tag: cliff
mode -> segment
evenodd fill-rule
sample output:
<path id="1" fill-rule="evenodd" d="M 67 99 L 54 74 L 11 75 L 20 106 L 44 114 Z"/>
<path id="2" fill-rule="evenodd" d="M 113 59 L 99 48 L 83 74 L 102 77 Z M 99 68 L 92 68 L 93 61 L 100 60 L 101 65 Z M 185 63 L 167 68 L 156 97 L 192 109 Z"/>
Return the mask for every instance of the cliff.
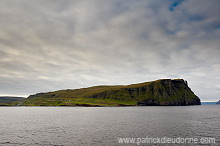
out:
<path id="1" fill-rule="evenodd" d="M 45 93 L 39 93 L 34 95 L 30 95 L 27 99 L 19 103 L 19 105 L 31 105 L 54 106 L 126 106 L 130 105 L 151 106 L 161 106 L 159 105 L 168 106 L 172 106 L 195 105 L 199 105 L 201 104 L 200 100 L 192 91 L 188 86 L 187 82 L 182 79 L 173 79 L 175 80 L 167 79 L 163 79 L 155 81 L 142 83 L 123 86 L 99 86 L 70 90 L 70 89 L 51 92 Z"/>

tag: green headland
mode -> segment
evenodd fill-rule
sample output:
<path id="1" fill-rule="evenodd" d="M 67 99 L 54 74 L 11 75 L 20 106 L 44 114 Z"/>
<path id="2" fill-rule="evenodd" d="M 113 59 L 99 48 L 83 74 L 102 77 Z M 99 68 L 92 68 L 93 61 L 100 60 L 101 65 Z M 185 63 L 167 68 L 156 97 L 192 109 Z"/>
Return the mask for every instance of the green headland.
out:
<path id="1" fill-rule="evenodd" d="M 182 79 L 163 79 L 154 81 L 128 85 L 104 86 L 97 86 L 85 88 L 77 89 L 70 89 L 44 93 L 38 93 L 30 96 L 24 100 L 11 103 L 7 105 L 16 106 L 137 106 L 135 105 L 142 106 L 172 106 L 195 105 L 199 105 L 201 104 L 200 100 L 193 92 L 188 86 L 187 82 Z"/>

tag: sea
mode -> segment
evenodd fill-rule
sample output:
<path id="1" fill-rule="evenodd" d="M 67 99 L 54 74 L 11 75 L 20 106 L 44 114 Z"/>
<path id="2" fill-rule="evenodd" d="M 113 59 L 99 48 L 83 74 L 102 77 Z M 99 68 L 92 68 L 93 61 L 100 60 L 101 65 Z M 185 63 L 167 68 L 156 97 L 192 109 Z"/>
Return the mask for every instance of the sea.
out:
<path id="1" fill-rule="evenodd" d="M 198 106 L 142 106 L 120 107 L 0 107 L 0 146 L 15 146 L 19 145 L 30 146 L 79 146 L 83 145 L 90 146 L 113 146 L 136 145 L 202 145 L 220 145 L 220 105 L 202 105 Z"/>

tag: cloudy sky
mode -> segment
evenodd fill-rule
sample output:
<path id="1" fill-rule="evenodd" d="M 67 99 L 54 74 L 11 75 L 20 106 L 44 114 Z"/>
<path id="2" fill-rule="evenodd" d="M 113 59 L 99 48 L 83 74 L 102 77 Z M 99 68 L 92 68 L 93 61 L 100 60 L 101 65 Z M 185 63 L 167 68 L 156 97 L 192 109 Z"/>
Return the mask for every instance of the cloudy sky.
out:
<path id="1" fill-rule="evenodd" d="M 61 0 L 0 0 L 0 95 L 7 95 L 26 96 L 40 92 L 44 92 L 65 89 L 72 89 L 97 85 L 102 85 L 129 84 L 150 81 L 165 78 L 182 78 L 188 81 L 190 88 L 204 101 L 218 101 L 220 97 L 220 0 Z"/>

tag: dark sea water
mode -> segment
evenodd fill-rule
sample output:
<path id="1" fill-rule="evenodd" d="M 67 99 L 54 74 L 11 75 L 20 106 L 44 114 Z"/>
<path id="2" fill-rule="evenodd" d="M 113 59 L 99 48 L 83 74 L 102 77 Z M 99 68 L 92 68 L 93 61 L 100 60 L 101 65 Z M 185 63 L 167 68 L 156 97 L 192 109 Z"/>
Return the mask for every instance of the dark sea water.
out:
<path id="1" fill-rule="evenodd" d="M 218 103 L 216 102 L 201 102 L 202 105 L 216 105 Z"/>
<path id="2" fill-rule="evenodd" d="M 136 138 L 157 137 L 162 138 L 164 137 L 175 138 L 179 137 L 184 138 L 196 138 L 200 139 L 204 137 L 215 138 L 215 144 L 204 144 L 207 145 L 220 145 L 220 105 L 203 105 L 199 106 L 176 106 L 158 107 L 154 106 L 150 107 L 0 107 L 0 146 L 9 145 L 45 145 L 49 146 L 56 145 L 74 145 L 78 146 L 83 145 L 138 145 L 136 144 L 123 144 L 119 143 L 118 138 Z M 188 144 L 156 144 L 159 145 L 201 145 L 201 143 L 193 144 Z M 155 144 L 144 144 L 147 145 L 157 145 Z"/>

